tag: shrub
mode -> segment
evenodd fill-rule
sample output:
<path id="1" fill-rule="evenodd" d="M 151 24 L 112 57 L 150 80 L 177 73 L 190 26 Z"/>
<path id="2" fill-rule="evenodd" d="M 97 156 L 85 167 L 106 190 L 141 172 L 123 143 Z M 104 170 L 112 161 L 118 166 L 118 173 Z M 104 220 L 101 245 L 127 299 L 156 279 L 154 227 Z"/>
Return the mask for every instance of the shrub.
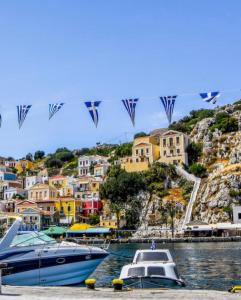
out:
<path id="1" fill-rule="evenodd" d="M 201 178 L 206 176 L 206 167 L 204 165 L 197 163 L 193 163 L 189 168 L 189 172 L 193 174 L 198 177 L 202 177 Z"/>
<path id="2" fill-rule="evenodd" d="M 214 131 L 217 127 L 217 129 L 221 130 L 222 133 L 234 132 L 238 130 L 238 120 L 235 118 L 231 117 L 228 113 L 224 112 L 221 112 L 217 114 L 215 118 L 215 122 L 210 128 L 211 131 Z"/>

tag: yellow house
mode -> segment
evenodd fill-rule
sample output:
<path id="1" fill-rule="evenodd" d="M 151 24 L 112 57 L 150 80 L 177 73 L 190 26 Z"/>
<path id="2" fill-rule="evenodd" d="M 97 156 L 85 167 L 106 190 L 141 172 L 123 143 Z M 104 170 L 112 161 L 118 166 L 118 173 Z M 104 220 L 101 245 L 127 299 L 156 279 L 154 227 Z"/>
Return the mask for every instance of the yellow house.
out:
<path id="1" fill-rule="evenodd" d="M 65 224 L 69 225 L 80 221 L 82 209 L 82 205 L 80 200 L 75 199 L 71 197 L 62 197 L 60 198 L 59 198 L 55 201 L 56 209 L 59 212 L 60 216 L 60 224 Z"/>
<path id="2" fill-rule="evenodd" d="M 130 157 L 125 157 L 123 162 L 121 163 L 121 167 L 124 169 L 128 172 L 137 172 L 144 171 L 148 170 L 150 164 L 152 164 L 152 163 L 160 158 L 160 151 L 159 142 L 154 136 L 148 135 L 150 136 L 139 137 L 134 139 L 132 150 L 132 156 Z"/>
<path id="3" fill-rule="evenodd" d="M 16 162 L 15 168 L 16 168 L 18 173 L 22 173 L 24 171 L 31 170 L 33 167 L 33 162 L 28 160 L 20 160 Z"/>
<path id="4" fill-rule="evenodd" d="M 190 141 L 189 137 L 185 134 L 184 133 L 172 130 L 168 130 L 168 131 L 161 135 L 160 138 L 160 160 L 158 161 L 168 164 L 180 164 L 184 163 L 184 164 L 188 165 L 188 156 L 186 151 L 187 147 L 190 142 Z"/>
<path id="5" fill-rule="evenodd" d="M 38 183 L 29 189 L 28 194 L 28 200 L 33 201 L 46 200 L 46 201 L 50 200 L 54 200 L 57 198 L 58 194 L 58 192 L 56 188 L 47 184 Z"/>
<path id="6" fill-rule="evenodd" d="M 60 175 L 55 175 L 57 176 L 50 177 L 49 180 L 49 185 L 58 188 L 56 189 L 67 187 L 68 185 L 68 181 L 67 177 Z"/>

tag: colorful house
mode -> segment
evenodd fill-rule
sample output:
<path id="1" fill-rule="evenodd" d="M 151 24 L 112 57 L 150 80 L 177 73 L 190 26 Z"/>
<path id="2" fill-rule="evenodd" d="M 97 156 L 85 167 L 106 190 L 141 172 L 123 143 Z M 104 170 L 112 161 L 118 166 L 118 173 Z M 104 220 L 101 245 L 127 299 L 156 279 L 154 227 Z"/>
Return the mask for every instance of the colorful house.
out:
<path id="1" fill-rule="evenodd" d="M 160 155 L 160 151 L 158 143 L 155 137 L 153 136 L 142 136 L 144 137 L 139 137 L 134 139 L 132 150 L 132 156 L 130 157 L 126 157 L 122 160 L 121 167 L 127 171 L 128 172 L 139 172 L 148 170 L 150 164 L 159 159 Z"/>
<path id="2" fill-rule="evenodd" d="M 59 213 L 60 217 L 59 223 L 64 225 L 70 225 L 76 222 L 79 222 L 81 218 L 82 209 L 82 205 L 80 200 L 72 198 L 73 197 L 59 197 L 55 202 L 56 209 Z"/>
<path id="3" fill-rule="evenodd" d="M 58 192 L 56 188 L 47 184 L 44 184 L 38 183 L 28 190 L 28 199 L 32 201 L 47 200 L 54 200 L 57 198 L 58 194 Z"/>
<path id="4" fill-rule="evenodd" d="M 30 170 L 33 168 L 33 162 L 28 160 L 20 160 L 16 162 L 15 168 L 16 168 L 18 173 L 21 173 L 25 171 Z"/>
<path id="5" fill-rule="evenodd" d="M 188 165 L 188 156 L 186 151 L 187 147 L 190 142 L 190 141 L 189 137 L 185 134 L 184 133 L 172 130 L 168 130 L 160 136 L 160 157 L 159 161 L 168 164 L 183 164 Z"/>

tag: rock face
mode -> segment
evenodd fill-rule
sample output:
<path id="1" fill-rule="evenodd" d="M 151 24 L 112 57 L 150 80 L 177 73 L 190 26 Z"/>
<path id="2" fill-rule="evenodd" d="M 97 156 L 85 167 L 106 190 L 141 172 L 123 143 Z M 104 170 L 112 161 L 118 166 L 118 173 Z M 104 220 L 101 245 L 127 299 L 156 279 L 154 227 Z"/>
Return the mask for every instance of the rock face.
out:
<path id="1" fill-rule="evenodd" d="M 193 219 L 211 223 L 232 221 L 232 205 L 241 202 L 241 131 L 226 133 L 224 134 L 219 130 L 210 131 L 210 127 L 214 122 L 216 118 L 206 118 L 196 124 L 190 136 L 193 142 L 202 143 L 203 147 L 203 154 L 200 160 L 207 167 L 208 173 L 208 177 L 202 180 L 193 212 Z M 233 117 L 238 119 L 239 125 L 239 131 L 241 128 L 241 111 L 236 109 L 234 105 L 228 105 L 218 110 L 215 112 L 220 112 L 224 111 L 228 113 Z"/>
<path id="2" fill-rule="evenodd" d="M 232 209 L 232 205 L 239 200 L 238 196 L 234 197 L 231 191 L 235 191 L 238 192 L 241 187 L 241 172 L 233 170 L 230 174 L 228 168 L 226 173 L 224 169 L 216 172 L 203 181 L 202 185 L 199 191 L 196 203 L 196 206 L 193 212 L 194 218 L 196 220 L 200 220 L 209 223 L 214 223 L 221 222 L 230 221 L 230 210 Z"/>

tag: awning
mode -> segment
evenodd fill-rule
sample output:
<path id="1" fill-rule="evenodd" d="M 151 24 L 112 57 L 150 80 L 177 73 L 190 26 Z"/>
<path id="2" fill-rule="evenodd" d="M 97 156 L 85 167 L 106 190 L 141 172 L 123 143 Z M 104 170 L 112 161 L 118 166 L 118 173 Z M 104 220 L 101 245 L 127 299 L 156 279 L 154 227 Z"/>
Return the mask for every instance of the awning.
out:
<path id="1" fill-rule="evenodd" d="M 111 228 L 99 227 L 94 227 L 96 228 L 91 228 L 84 230 L 69 230 L 68 229 L 67 234 L 106 234 L 111 232 Z"/>
<path id="2" fill-rule="evenodd" d="M 55 226 L 51 227 L 50 226 L 47 230 L 41 231 L 44 233 L 48 235 L 61 235 L 65 233 L 66 233 L 67 229 L 63 227 Z"/>

